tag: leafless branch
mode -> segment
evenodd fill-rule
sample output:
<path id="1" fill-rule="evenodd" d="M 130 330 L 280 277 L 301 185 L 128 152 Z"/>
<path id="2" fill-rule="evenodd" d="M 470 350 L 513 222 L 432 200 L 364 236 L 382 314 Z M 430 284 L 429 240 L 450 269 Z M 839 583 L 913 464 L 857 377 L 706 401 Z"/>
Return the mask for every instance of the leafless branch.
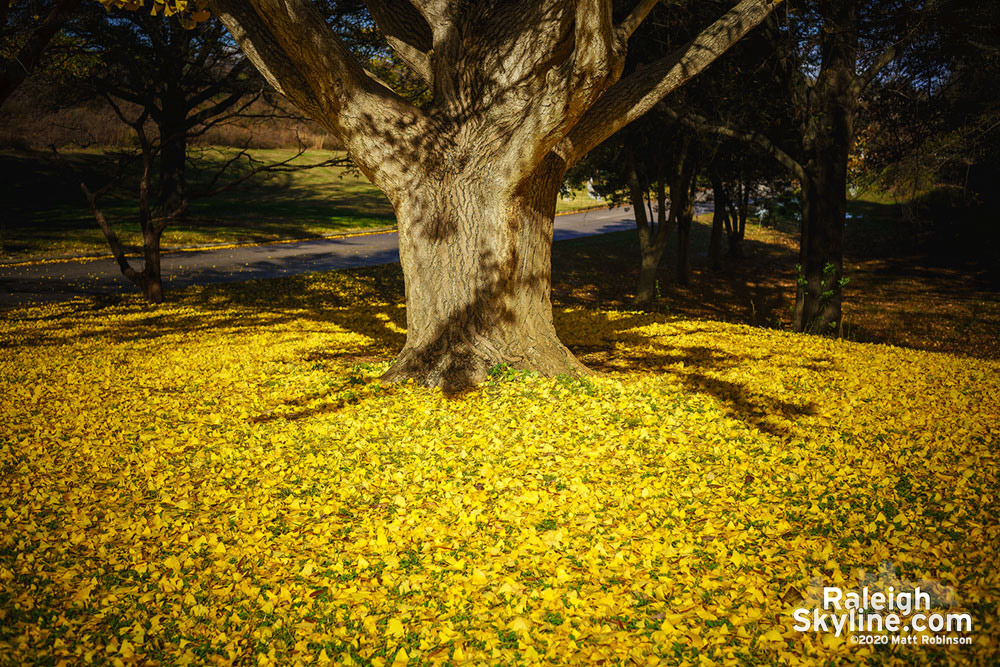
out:
<path id="1" fill-rule="evenodd" d="M 641 24 L 659 0 L 640 0 L 633 9 L 631 13 L 621 22 L 617 28 L 618 37 L 622 42 L 626 42 Z"/>

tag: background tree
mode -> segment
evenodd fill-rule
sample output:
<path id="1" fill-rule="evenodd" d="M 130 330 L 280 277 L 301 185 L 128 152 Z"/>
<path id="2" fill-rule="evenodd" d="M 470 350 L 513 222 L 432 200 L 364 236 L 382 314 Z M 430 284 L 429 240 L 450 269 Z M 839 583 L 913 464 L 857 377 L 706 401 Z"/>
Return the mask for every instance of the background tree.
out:
<path id="1" fill-rule="evenodd" d="M 407 341 L 386 380 L 413 379 L 454 392 L 485 379 L 490 368 L 502 362 L 552 375 L 586 371 L 555 335 L 550 302 L 550 251 L 555 203 L 565 171 L 585 154 L 708 65 L 773 10 L 770 0 L 743 0 L 684 47 L 621 79 L 627 41 L 657 1 L 637 0 L 616 13 L 611 0 L 470 3 L 446 0 L 369 0 L 365 6 L 395 52 L 432 91 L 426 104 L 414 104 L 368 73 L 327 24 L 316 5 L 306 0 L 213 0 L 208 3 L 268 81 L 341 140 L 363 173 L 387 195 L 396 213 L 406 287 Z"/>
<path id="2" fill-rule="evenodd" d="M 682 232 L 685 222 L 688 237 L 693 216 L 693 185 L 695 181 L 696 147 L 689 137 L 676 132 L 675 128 L 653 114 L 648 114 L 610 138 L 580 161 L 567 175 L 567 182 L 575 188 L 588 183 L 598 195 L 613 205 L 630 203 L 636 222 L 637 235 L 639 242 L 638 277 L 633 304 L 641 309 L 650 306 L 655 296 L 660 264 L 674 231 L 678 230 L 677 243 L 687 238 Z M 684 256 L 677 264 L 678 280 L 682 282 L 687 278 L 688 262 Z"/>
<path id="3" fill-rule="evenodd" d="M 841 322 L 843 275 L 843 234 L 846 212 L 848 161 L 855 137 L 857 117 L 867 88 L 930 24 L 930 18 L 937 8 L 932 2 L 920 7 L 907 2 L 865 2 L 861 0 L 819 0 L 792 4 L 769 21 L 766 28 L 773 50 L 772 71 L 786 91 L 787 118 L 767 123 L 768 129 L 733 126 L 698 114 L 689 114 L 683 121 L 696 129 L 746 141 L 779 162 L 801 186 L 801 230 L 799 274 L 793 322 L 796 331 L 837 332 Z M 681 118 L 675 109 L 664 108 L 665 112 Z"/>
<path id="4" fill-rule="evenodd" d="M 709 251 L 712 266 L 721 266 L 722 232 L 727 229 L 733 255 L 739 252 L 748 213 L 751 174 L 755 179 L 768 158 L 757 157 L 736 141 L 720 139 L 712 132 L 695 133 L 676 122 L 677 112 L 711 114 L 732 124 L 759 120 L 765 107 L 771 112 L 775 92 L 766 88 L 760 65 L 770 55 L 771 45 L 755 32 L 710 65 L 711 76 L 700 77 L 669 96 L 658 106 L 675 111 L 669 115 L 655 109 L 630 125 L 575 166 L 570 175 L 575 185 L 596 180 L 599 192 L 614 202 L 631 201 L 634 205 L 640 244 L 639 281 L 634 304 L 645 307 L 653 298 L 659 264 L 675 229 L 677 240 L 675 280 L 684 285 L 690 277 L 690 240 L 696 190 L 701 167 L 711 166 L 719 181 L 717 216 Z M 626 72 L 641 66 L 643 62 L 668 54 L 691 38 L 697 25 L 724 10 L 724 3 L 700 1 L 671 5 L 669 12 L 662 4 L 637 30 L 626 64 Z M 648 204 L 651 190 L 659 203 L 656 214 Z M 734 194 L 727 198 L 724 191 L 733 190 Z"/>
<path id="5" fill-rule="evenodd" d="M 0 107 L 13 92 L 40 64 L 44 50 L 80 7 L 82 0 L 56 0 L 52 2 L 37 0 L 14 3 L 9 0 L 0 0 L 0 43 L 3 49 L 3 57 L 0 61 Z"/>
<path id="6" fill-rule="evenodd" d="M 214 126 L 246 110 L 261 93 L 263 84 L 216 18 L 193 25 L 176 14 L 170 17 L 139 11 L 105 11 L 97 5 L 86 8 L 68 28 L 70 35 L 81 50 L 98 57 L 102 65 L 80 82 L 108 100 L 121 119 L 131 125 L 124 102 L 144 114 L 156 129 L 158 178 L 153 202 L 158 215 L 172 215 L 182 206 L 186 196 L 186 171 L 189 140 Z"/>
<path id="7" fill-rule="evenodd" d="M 1000 204 L 1000 196 L 995 185 L 1000 172 L 1000 91 L 995 83 L 1000 79 L 1000 8 L 995 4 L 951 0 L 942 4 L 933 30 L 923 33 L 916 45 L 897 60 L 884 76 L 875 81 L 861 116 L 864 132 L 853 166 L 858 181 L 886 190 L 900 202 L 904 220 L 911 225 L 918 241 L 931 241 L 937 250 L 957 251 L 971 257 L 994 252 L 997 226 L 986 212 Z"/>
<path id="8" fill-rule="evenodd" d="M 161 237 L 169 224 L 185 214 L 193 197 L 205 198 L 241 183 L 261 172 L 292 168 L 289 163 L 304 152 L 277 164 L 254 164 L 246 151 L 236 151 L 201 192 L 189 192 L 185 176 L 189 158 L 188 142 L 219 124 L 241 116 L 260 98 L 263 83 L 217 19 L 202 17 L 197 23 L 184 14 L 154 15 L 138 11 L 106 10 L 97 5 L 83 7 L 66 28 L 68 38 L 79 52 L 97 60 L 100 66 L 91 68 L 77 86 L 105 99 L 120 120 L 131 129 L 137 149 L 116 154 L 117 177 L 94 191 L 85 182 L 81 187 L 123 275 L 136 285 L 150 302 L 160 303 L 164 298 L 161 264 Z M 101 197 L 138 166 L 139 172 L 136 215 L 142 238 L 142 266 L 134 267 L 115 231 L 115 220 L 109 220 L 100 206 Z M 245 163 L 240 176 L 230 176 L 239 163 Z M 305 167 L 333 164 L 335 160 L 325 160 Z"/>

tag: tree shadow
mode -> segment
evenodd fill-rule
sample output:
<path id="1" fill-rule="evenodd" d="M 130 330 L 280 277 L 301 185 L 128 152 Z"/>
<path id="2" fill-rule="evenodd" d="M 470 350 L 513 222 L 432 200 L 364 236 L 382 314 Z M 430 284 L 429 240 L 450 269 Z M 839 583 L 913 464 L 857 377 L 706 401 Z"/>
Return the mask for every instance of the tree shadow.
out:
<path id="1" fill-rule="evenodd" d="M 600 311 L 583 311 L 585 329 L 601 331 L 607 336 L 603 345 L 570 345 L 570 349 L 592 369 L 601 373 L 632 373 L 655 374 L 678 381 L 689 392 L 710 396 L 716 400 L 728 416 L 775 436 L 786 436 L 791 434 L 786 426 L 775 423 L 775 416 L 787 421 L 817 414 L 817 406 L 811 402 L 795 402 L 764 395 L 743 383 L 719 377 L 735 369 L 746 372 L 749 379 L 775 365 L 785 365 L 769 353 L 735 354 L 717 348 L 700 345 L 669 345 L 659 337 L 644 333 L 640 329 L 663 321 L 662 316 L 641 312 L 612 318 Z M 795 366 L 817 374 L 829 372 L 834 366 L 832 360 L 820 358 L 805 358 L 794 362 Z M 683 336 L 717 332 L 707 328 L 686 329 Z M 641 350 L 641 352 L 623 352 L 622 348 L 629 350 Z M 578 312 L 575 316 L 577 324 L 582 316 Z"/>
<path id="2" fill-rule="evenodd" d="M 110 296 L 61 304 L 53 309 L 11 310 L 12 320 L 23 323 L 16 337 L 3 337 L 0 344 L 7 349 L 77 344 L 83 341 L 99 345 L 165 341 L 175 335 L 223 334 L 241 335 L 262 328 L 295 323 L 297 331 L 329 332 L 336 329 L 363 335 L 359 342 L 335 347 L 311 346 L 298 351 L 297 362 L 329 364 L 349 377 L 345 383 L 316 394 L 307 394 L 252 419 L 263 422 L 281 419 L 297 419 L 340 411 L 357 399 L 343 393 L 369 384 L 349 369 L 361 364 L 390 362 L 404 345 L 406 323 L 402 274 L 398 263 L 322 274 L 301 274 L 280 279 L 204 286 L 175 291 L 176 301 L 156 308 L 133 296 Z M 743 384 L 715 376 L 735 368 L 748 368 L 769 356 L 731 355 L 719 348 L 700 346 L 673 346 L 643 329 L 663 321 L 662 315 L 647 313 L 610 313 L 594 310 L 565 311 L 556 306 L 555 317 L 556 329 L 582 361 L 599 373 L 656 373 L 679 381 L 687 390 L 714 397 L 730 416 L 774 435 L 787 435 L 787 430 L 768 419 L 774 415 L 790 420 L 816 412 L 812 403 L 797 404 L 749 391 Z M 807 366 L 818 360 L 802 360 L 803 367 L 820 374 L 829 366 Z M 582 330 L 590 340 L 576 344 Z M 693 329 L 685 334 L 705 333 L 710 329 Z"/>

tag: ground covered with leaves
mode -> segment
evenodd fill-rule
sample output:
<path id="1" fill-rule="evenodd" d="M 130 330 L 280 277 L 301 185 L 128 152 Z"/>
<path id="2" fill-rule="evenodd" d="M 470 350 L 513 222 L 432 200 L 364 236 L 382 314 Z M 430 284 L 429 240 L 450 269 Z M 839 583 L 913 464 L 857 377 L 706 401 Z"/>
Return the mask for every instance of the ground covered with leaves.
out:
<path id="1" fill-rule="evenodd" d="M 665 664 L 995 664 L 1000 660 L 998 470 L 1000 363 L 658 314 L 560 307 L 555 315 L 563 339 L 599 373 L 591 377 L 542 379 L 501 367 L 483 388 L 454 398 L 410 384 L 385 386 L 375 380 L 402 345 L 404 320 L 398 266 L 185 291 L 166 307 L 84 301 L 8 312 L 0 328 L 0 663 L 5 664 Z M 973 615 L 972 645 L 858 647 L 830 634 L 796 633 L 790 614 L 825 584 L 851 589 L 877 582 L 936 590 L 936 602 Z"/>

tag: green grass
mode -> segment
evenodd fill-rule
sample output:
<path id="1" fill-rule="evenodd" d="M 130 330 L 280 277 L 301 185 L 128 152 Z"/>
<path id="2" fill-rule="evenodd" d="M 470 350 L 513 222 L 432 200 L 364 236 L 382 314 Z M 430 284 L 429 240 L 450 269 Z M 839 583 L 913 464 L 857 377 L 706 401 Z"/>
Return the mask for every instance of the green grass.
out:
<path id="1" fill-rule="evenodd" d="M 338 167 L 257 176 L 240 186 L 215 197 L 195 200 L 186 219 L 171 225 L 164 234 L 164 248 L 213 244 L 248 243 L 307 238 L 395 225 L 394 213 L 386 197 L 358 173 Z M 106 242 L 89 210 L 79 185 L 82 181 L 94 190 L 111 180 L 113 169 L 105 153 L 98 150 L 63 151 L 60 161 L 43 151 L 0 151 L 0 201 L 9 202 L 0 216 L 0 249 L 6 261 L 64 255 L 107 253 Z M 102 201 L 103 210 L 128 247 L 137 247 L 141 241 L 136 215 L 138 173 L 130 173 Z M 214 176 L 234 153 L 234 149 L 199 148 L 190 151 L 189 190 L 194 193 L 208 189 Z M 557 211 L 573 211 L 598 204 L 584 194 L 575 193 L 558 201 Z M 265 162 L 280 162 L 296 155 L 293 149 L 252 150 L 254 159 Z M 315 164 L 335 155 L 328 151 L 309 151 L 292 162 L 299 165 Z M 218 180 L 220 184 L 237 178 L 240 168 Z"/>
<path id="2" fill-rule="evenodd" d="M 568 196 L 560 196 L 557 202 L 557 213 L 585 210 L 599 207 L 606 206 L 606 202 L 598 201 L 592 198 L 584 191 L 572 191 Z"/>

